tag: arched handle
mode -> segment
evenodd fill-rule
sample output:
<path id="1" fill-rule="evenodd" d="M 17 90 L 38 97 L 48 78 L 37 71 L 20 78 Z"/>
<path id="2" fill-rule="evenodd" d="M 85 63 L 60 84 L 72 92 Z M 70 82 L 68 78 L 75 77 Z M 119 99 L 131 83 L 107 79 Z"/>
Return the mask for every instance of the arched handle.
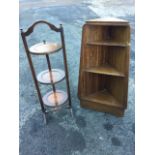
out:
<path id="1" fill-rule="evenodd" d="M 62 26 L 60 23 L 60 28 L 58 28 L 54 25 L 50 23 L 43 20 L 41 20 L 36 22 L 28 28 L 26 32 L 24 32 L 22 30 L 21 28 L 22 34 L 23 32 L 24 34 L 25 36 L 29 36 L 33 31 L 35 26 L 39 24 L 47 24 L 50 28 L 52 30 L 57 32 L 61 32 L 62 30 Z"/>

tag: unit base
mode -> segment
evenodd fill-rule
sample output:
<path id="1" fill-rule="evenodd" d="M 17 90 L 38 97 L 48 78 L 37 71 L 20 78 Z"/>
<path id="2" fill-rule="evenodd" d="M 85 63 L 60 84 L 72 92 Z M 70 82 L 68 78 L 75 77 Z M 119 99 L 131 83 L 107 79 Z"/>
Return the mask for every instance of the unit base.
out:
<path id="1" fill-rule="evenodd" d="M 102 105 L 98 103 L 91 102 L 89 101 L 90 102 L 83 100 L 80 101 L 80 106 L 84 108 L 88 108 L 94 110 L 102 112 L 106 112 L 116 116 L 119 117 L 123 117 L 124 113 L 124 110 L 126 109 L 118 108 L 114 107 L 105 105 L 102 104 Z"/>

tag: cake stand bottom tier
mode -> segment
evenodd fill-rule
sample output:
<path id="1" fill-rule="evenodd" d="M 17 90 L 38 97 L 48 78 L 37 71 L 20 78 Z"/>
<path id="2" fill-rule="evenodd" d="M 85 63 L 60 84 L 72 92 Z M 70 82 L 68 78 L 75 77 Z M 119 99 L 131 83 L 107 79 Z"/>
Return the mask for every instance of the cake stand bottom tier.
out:
<path id="1" fill-rule="evenodd" d="M 55 94 L 53 91 L 48 92 L 47 94 L 43 96 L 43 101 L 46 106 L 53 107 L 59 106 L 65 103 L 66 103 L 66 102 L 68 98 L 68 97 L 67 93 L 61 90 L 56 90 Z"/>

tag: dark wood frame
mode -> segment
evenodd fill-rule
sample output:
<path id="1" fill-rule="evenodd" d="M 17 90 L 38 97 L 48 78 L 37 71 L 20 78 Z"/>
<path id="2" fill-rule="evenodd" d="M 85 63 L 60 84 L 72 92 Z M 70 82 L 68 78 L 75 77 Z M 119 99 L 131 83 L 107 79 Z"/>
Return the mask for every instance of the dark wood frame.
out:
<path id="1" fill-rule="evenodd" d="M 65 74 L 67 87 L 68 99 L 69 109 L 71 109 L 71 115 L 72 113 L 72 107 L 70 91 L 69 79 L 67 63 L 67 58 L 65 45 L 64 32 L 62 24 L 60 24 L 60 28 L 58 28 L 54 25 L 48 22 L 41 20 L 40 20 L 31 25 L 27 30 L 28 31 L 23 32 L 23 29 L 19 29 L 21 30 L 21 35 L 23 42 L 25 50 L 28 60 L 30 67 L 30 68 L 35 85 L 37 92 L 41 108 L 42 112 L 43 112 L 44 122 L 47 123 L 46 113 L 47 113 L 46 109 L 43 102 L 41 93 L 37 79 L 34 66 L 32 61 L 31 54 L 29 50 L 28 44 L 26 38 L 27 37 L 32 33 L 36 25 L 40 24 L 44 24 L 48 25 L 50 29 L 56 32 L 60 33 L 62 47 L 63 57 L 65 69 Z M 51 65 L 50 61 L 49 56 L 50 55 L 46 54 L 45 53 L 48 66 L 49 71 L 51 71 Z M 54 85 L 52 77 L 52 74 L 50 74 L 50 78 L 52 87 L 54 92 L 56 91 L 55 85 Z"/>

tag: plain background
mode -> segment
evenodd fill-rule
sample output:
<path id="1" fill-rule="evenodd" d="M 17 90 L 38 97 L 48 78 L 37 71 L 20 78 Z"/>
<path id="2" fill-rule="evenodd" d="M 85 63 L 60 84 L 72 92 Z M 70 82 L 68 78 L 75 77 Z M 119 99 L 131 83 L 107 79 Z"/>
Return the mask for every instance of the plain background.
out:
<path id="1" fill-rule="evenodd" d="M 155 100 L 155 36 L 155 12 L 153 0 L 141 1 L 143 0 L 136 0 L 135 5 L 135 12 L 136 22 L 135 26 L 136 38 L 135 54 L 136 59 L 135 72 L 136 83 L 135 87 L 136 103 L 135 108 L 136 106 L 136 124 L 135 122 L 136 128 L 135 134 L 136 144 L 136 149 L 135 151 L 136 155 L 154 155 L 155 153 Z M 0 145 L 0 155 L 15 155 L 19 154 L 19 5 L 17 0 L 12 1 L 7 0 L 1 1 L 0 10 L 0 63 Z"/>

